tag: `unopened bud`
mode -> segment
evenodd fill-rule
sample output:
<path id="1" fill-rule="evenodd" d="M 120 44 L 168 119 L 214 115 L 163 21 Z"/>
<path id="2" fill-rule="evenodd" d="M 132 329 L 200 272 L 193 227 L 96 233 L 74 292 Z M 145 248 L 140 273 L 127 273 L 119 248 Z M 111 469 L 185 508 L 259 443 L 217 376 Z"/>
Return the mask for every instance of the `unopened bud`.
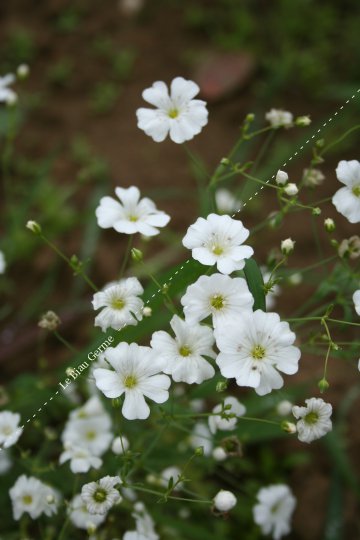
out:
<path id="1" fill-rule="evenodd" d="M 318 148 L 323 148 L 325 144 L 325 140 L 324 139 L 320 139 L 316 141 L 315 146 Z"/>
<path id="2" fill-rule="evenodd" d="M 223 461 L 227 458 L 227 454 L 223 447 L 219 446 L 217 447 L 215 447 L 212 452 L 212 455 L 215 461 Z"/>
<path id="3" fill-rule="evenodd" d="M 326 231 L 330 233 L 334 231 L 336 227 L 334 220 L 330 218 L 326 218 L 324 221 L 324 227 Z"/>
<path id="4" fill-rule="evenodd" d="M 319 381 L 318 386 L 320 390 L 321 394 L 329 388 L 329 384 L 327 380 L 324 378 Z"/>
<path id="5" fill-rule="evenodd" d="M 143 316 L 146 317 L 150 317 L 152 314 L 152 308 L 148 307 L 150 306 L 145 306 L 142 311 L 143 312 Z"/>
<path id="6" fill-rule="evenodd" d="M 226 166 L 230 164 L 230 160 L 226 157 L 225 157 L 221 159 L 220 164 L 224 166 Z"/>
<path id="7" fill-rule="evenodd" d="M 288 196 L 294 196 L 298 194 L 298 188 L 295 183 L 290 183 L 285 186 L 284 191 Z"/>
<path id="8" fill-rule="evenodd" d="M 281 423 L 281 426 L 282 430 L 286 432 L 291 434 L 296 433 L 297 429 L 296 430 L 296 426 L 294 423 L 286 421 L 285 421 Z"/>
<path id="9" fill-rule="evenodd" d="M 202 446 L 198 446 L 200 447 L 195 448 L 194 452 L 195 456 L 196 456 L 200 457 L 204 455 L 204 447 Z"/>
<path id="10" fill-rule="evenodd" d="M 246 115 L 245 121 L 248 123 L 253 122 L 255 118 L 255 114 L 254 113 L 250 113 Z"/>
<path id="11" fill-rule="evenodd" d="M 286 240 L 281 241 L 281 250 L 284 255 L 288 255 L 292 253 L 294 251 L 295 241 L 294 241 L 290 238 L 284 239 Z"/>
<path id="12" fill-rule="evenodd" d="M 218 393 L 225 391 L 227 388 L 228 384 L 227 380 L 221 380 L 223 381 L 219 381 L 216 385 L 216 392 L 220 392 Z"/>
<path id="13" fill-rule="evenodd" d="M 278 171 L 276 175 L 275 180 L 278 185 L 285 185 L 288 180 L 288 175 L 285 171 L 279 170 Z"/>
<path id="14" fill-rule="evenodd" d="M 61 324 L 61 320 L 55 312 L 50 310 L 43 315 L 38 323 L 38 326 L 42 328 L 47 330 L 52 331 L 56 330 L 59 325 Z"/>
<path id="15" fill-rule="evenodd" d="M 26 223 L 26 228 L 27 228 L 37 235 L 41 234 L 42 231 L 41 226 L 35 221 L 31 220 Z"/>
<path id="16" fill-rule="evenodd" d="M 21 79 L 26 79 L 28 76 L 30 72 L 29 66 L 26 64 L 20 64 L 17 69 L 16 73 L 18 78 Z"/>
<path id="17" fill-rule="evenodd" d="M 312 215 L 317 216 L 319 216 L 321 213 L 321 209 L 319 207 L 315 207 L 314 209 L 313 207 L 312 214 Z"/>
<path id="18" fill-rule="evenodd" d="M 301 127 L 305 127 L 311 124 L 311 120 L 309 115 L 303 115 L 305 116 L 300 116 L 296 118 L 295 123 L 296 125 Z"/>
<path id="19" fill-rule="evenodd" d="M 143 260 L 143 255 L 142 251 L 136 248 L 132 248 L 131 251 L 131 255 L 132 259 L 136 262 L 142 262 Z"/>

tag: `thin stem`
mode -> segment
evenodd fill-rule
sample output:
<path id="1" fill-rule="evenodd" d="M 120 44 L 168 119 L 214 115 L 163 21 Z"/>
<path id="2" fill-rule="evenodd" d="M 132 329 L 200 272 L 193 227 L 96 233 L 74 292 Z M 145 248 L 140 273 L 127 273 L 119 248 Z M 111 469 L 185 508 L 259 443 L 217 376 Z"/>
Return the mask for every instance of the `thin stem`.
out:
<path id="1" fill-rule="evenodd" d="M 360 125 L 355 125 L 357 126 L 354 126 L 348 130 L 336 140 L 328 144 L 319 154 L 321 156 L 322 156 L 330 150 L 328 149 L 330 149 L 339 143 L 343 140 L 350 134 L 354 131 L 360 129 Z"/>
<path id="2" fill-rule="evenodd" d="M 213 416 L 219 416 L 219 413 L 188 413 L 184 414 L 176 414 L 172 415 L 172 418 L 207 418 Z M 266 419 L 252 417 L 246 416 L 240 416 L 236 418 L 240 421 L 242 420 L 249 421 L 254 421 L 259 422 L 276 425 L 280 425 L 280 423 L 278 422 Z"/>
<path id="3" fill-rule="evenodd" d="M 131 251 L 132 244 L 133 240 L 133 235 L 130 235 L 128 241 L 125 253 L 123 259 L 119 276 L 119 280 L 120 279 L 123 277 L 129 258 Z"/>
<path id="4" fill-rule="evenodd" d="M 151 494 L 156 495 L 162 498 L 166 495 L 166 492 L 161 492 L 133 484 L 126 484 L 126 487 L 139 491 L 143 491 L 142 492 Z M 188 502 L 206 504 L 213 504 L 213 501 L 209 500 L 193 499 L 189 498 L 177 497 L 168 495 L 167 498 L 172 500 Z"/>
<path id="5" fill-rule="evenodd" d="M 58 331 L 54 330 L 53 333 L 60 342 L 68 349 L 73 353 L 75 354 L 79 352 L 61 335 Z"/>

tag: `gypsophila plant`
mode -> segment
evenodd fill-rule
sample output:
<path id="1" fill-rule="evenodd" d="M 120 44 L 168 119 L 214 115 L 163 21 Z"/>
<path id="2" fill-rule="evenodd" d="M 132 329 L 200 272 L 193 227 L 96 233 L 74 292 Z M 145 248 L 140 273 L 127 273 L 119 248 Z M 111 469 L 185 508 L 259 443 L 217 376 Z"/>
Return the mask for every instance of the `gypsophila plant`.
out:
<path id="1" fill-rule="evenodd" d="M 96 229 L 108 229 L 120 251 L 125 234 L 126 244 L 118 270 L 108 283 L 88 273 L 85 260 L 61 248 L 48 232 L 41 215 L 27 215 L 27 232 L 56 252 L 72 271 L 75 280 L 83 279 L 87 287 L 86 304 L 94 336 L 80 346 L 64 335 L 62 317 L 42 306 L 38 313 L 41 332 L 53 335 L 68 356 L 66 367 L 42 373 L 39 384 L 28 393 L 40 401 L 36 410 L 26 401 L 17 410 L 15 389 L 0 405 L 0 474 L 4 475 L 4 504 L 9 514 L 2 524 L 1 538 L 94 539 L 152 540 L 234 538 L 253 540 L 267 536 L 278 540 L 291 533 L 294 510 L 303 504 L 292 484 L 291 467 L 300 467 L 311 446 L 323 444 L 341 464 L 337 473 L 358 497 L 359 485 L 350 475 L 342 443 L 344 410 L 331 393 L 337 374 L 335 360 L 354 378 L 358 375 L 358 337 L 360 306 L 360 243 L 356 226 L 360 221 L 360 163 L 355 156 L 323 171 L 329 152 L 358 129 L 358 125 L 328 142 L 315 140 L 311 155 L 301 172 L 284 162 L 269 175 L 263 174 L 274 140 L 308 127 L 311 117 L 273 108 L 260 119 L 249 113 L 241 125 L 238 139 L 226 157 L 220 156 L 213 174 L 195 152 L 184 146 L 186 155 L 202 180 L 197 187 L 204 215 L 188 219 L 188 229 L 168 237 L 172 246 L 177 243 L 177 254 L 190 259 L 154 273 L 147 248 L 152 237 L 166 238 L 171 217 L 135 186 L 124 187 L 120 170 L 115 195 L 103 184 L 91 222 Z M 199 134 L 208 122 L 207 103 L 195 98 L 200 90 L 196 83 L 177 76 L 169 85 L 158 80 L 141 95 L 153 107 L 136 110 L 137 126 L 157 144 L 168 137 L 179 146 Z M 0 102 L 15 106 L 12 75 L 0 78 Z M 312 227 L 314 240 L 306 266 L 302 255 L 301 227 Z M 275 459 L 278 438 L 289 461 Z M 7 274 L 7 254 L 0 252 L 0 274 Z M 346 407 L 358 395 L 351 385 Z M 350 230 L 348 239 L 336 232 L 340 230 Z M 256 156 L 250 143 L 259 140 Z M 325 186 L 326 196 L 316 194 Z M 261 209 L 264 199 L 267 216 Z"/>

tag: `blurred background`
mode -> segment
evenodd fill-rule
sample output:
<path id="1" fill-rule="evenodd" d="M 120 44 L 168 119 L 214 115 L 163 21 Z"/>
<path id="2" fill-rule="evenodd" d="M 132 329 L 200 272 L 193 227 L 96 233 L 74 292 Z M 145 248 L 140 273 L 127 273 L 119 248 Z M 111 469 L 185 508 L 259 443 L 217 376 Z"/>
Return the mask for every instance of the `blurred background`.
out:
<path id="1" fill-rule="evenodd" d="M 63 335 L 80 349 L 88 346 L 93 330 L 93 312 L 89 309 L 91 293 L 79 277 L 74 277 L 70 269 L 24 227 L 29 218 L 40 222 L 47 236 L 52 239 L 69 255 L 76 254 L 99 287 L 114 279 L 120 266 L 126 243 L 116 232 L 99 230 L 93 213 L 102 195 L 111 195 L 115 186 L 136 185 L 172 217 L 170 227 L 157 238 L 139 244 L 155 274 L 189 256 L 179 245 L 184 232 L 200 213 L 194 177 L 197 173 L 182 147 L 169 141 L 157 145 L 136 127 L 135 109 L 144 105 L 140 94 L 156 80 L 169 81 L 179 75 L 195 80 L 201 87 L 201 98 L 209 102 L 209 124 L 190 145 L 212 171 L 238 138 L 240 124 L 248 112 L 255 113 L 257 127 L 263 126 L 265 113 L 272 107 L 287 109 L 297 115 L 311 115 L 313 124 L 304 130 L 289 130 L 280 142 L 273 141 L 269 158 L 259 170 L 259 176 L 265 180 L 359 88 L 359 53 L 360 3 L 356 0 L 211 0 L 41 0 L 14 0 L 0 3 L 0 76 L 14 71 L 21 63 L 30 66 L 29 78 L 16 84 L 17 107 L 0 107 L 0 129 L 3 175 L 10 179 L 8 192 L 2 191 L 0 248 L 4 253 L 8 269 L 0 278 L 0 368 L 3 381 L 11 383 L 16 373 L 32 373 L 35 379 L 26 379 L 23 387 L 30 391 L 39 371 L 62 367 L 70 355 L 52 336 L 47 336 L 36 326 L 41 314 L 51 308 L 61 316 Z M 334 540 L 359 538 L 360 529 L 356 519 L 356 498 L 351 490 L 346 494 L 341 536 L 324 528 L 331 511 L 330 472 L 337 458 L 318 450 L 293 472 L 292 485 L 303 501 L 296 515 L 293 539 Z M 291 235 L 297 242 L 294 267 L 314 263 L 313 229 L 294 219 L 290 227 L 264 232 L 255 248 L 259 262 L 265 264 L 269 246 Z M 359 138 L 356 133 L 339 144 L 322 168 L 327 181 L 315 193 L 318 199 L 332 195 L 338 186 L 334 171 L 339 159 L 359 159 Z M 360 102 L 357 98 L 343 110 L 336 123 L 321 134 L 328 142 L 358 122 Z M 244 224 L 251 229 L 275 207 L 267 189 L 244 212 Z M 350 380 L 338 363 L 333 368 L 332 390 L 334 403 L 342 401 Z M 356 474 L 359 436 L 354 428 L 358 420 L 354 409 L 348 424 L 347 450 Z M 340 240 L 358 232 L 329 205 L 326 217 L 336 218 Z M 297 183 L 310 159 L 310 151 L 295 162 L 288 174 Z M 304 291 L 291 291 L 292 308 L 302 305 Z M 280 445 L 269 467 L 283 459 Z M 278 298 L 280 308 L 286 309 L 290 298 Z M 307 374 L 316 369 L 309 356 Z M 251 192 L 247 189 L 240 197 L 245 201 Z"/>

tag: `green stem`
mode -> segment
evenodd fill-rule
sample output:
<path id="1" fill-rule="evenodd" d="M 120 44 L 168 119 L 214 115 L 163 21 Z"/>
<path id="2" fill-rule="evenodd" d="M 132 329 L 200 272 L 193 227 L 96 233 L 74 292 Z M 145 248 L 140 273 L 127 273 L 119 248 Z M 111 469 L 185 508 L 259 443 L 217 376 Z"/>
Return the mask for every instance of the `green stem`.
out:
<path id="1" fill-rule="evenodd" d="M 79 352 L 61 335 L 58 331 L 54 330 L 53 333 L 60 342 L 68 349 L 73 353 L 76 354 Z"/>
<path id="2" fill-rule="evenodd" d="M 123 259 L 119 276 L 119 280 L 120 279 L 123 277 L 129 258 L 131 251 L 132 244 L 133 240 L 133 235 L 130 235 L 128 241 L 125 253 Z"/>
<path id="3" fill-rule="evenodd" d="M 156 495 L 162 498 L 166 496 L 166 492 L 161 492 L 140 486 L 132 484 L 126 484 L 126 488 L 127 487 L 134 490 L 141 491 L 145 493 Z M 213 504 L 213 501 L 209 500 L 194 499 L 188 498 L 179 497 L 171 496 L 167 496 L 168 499 L 179 501 L 196 503 L 205 504 Z"/>
<path id="4" fill-rule="evenodd" d="M 357 126 L 354 126 L 348 130 L 336 140 L 330 143 L 325 147 L 323 149 L 319 154 L 321 156 L 322 156 L 326 153 L 332 148 L 343 140 L 350 134 L 354 131 L 360 129 L 360 125 L 355 125 Z"/>

